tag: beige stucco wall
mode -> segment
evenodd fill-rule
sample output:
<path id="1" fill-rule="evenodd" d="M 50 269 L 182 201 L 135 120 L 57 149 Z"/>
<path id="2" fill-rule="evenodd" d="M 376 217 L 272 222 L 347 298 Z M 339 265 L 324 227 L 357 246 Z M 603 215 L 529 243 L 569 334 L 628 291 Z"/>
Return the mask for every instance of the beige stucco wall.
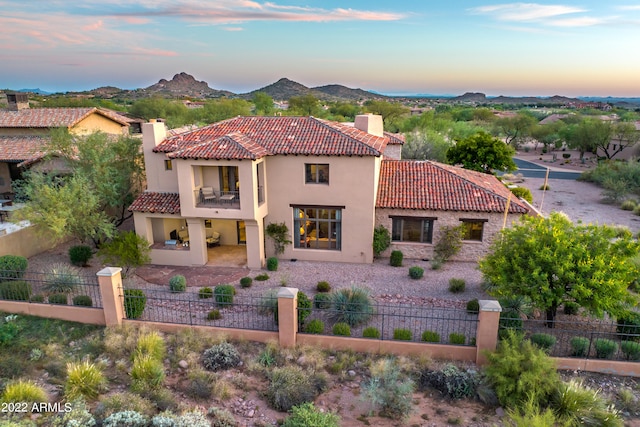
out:
<path id="1" fill-rule="evenodd" d="M 433 244 L 406 242 L 392 242 L 390 248 L 383 252 L 380 256 L 389 257 L 392 250 L 399 250 L 403 252 L 404 258 L 411 259 L 433 259 L 433 245 L 438 241 L 439 231 L 443 226 L 455 226 L 460 225 L 460 219 L 476 219 L 489 220 L 483 224 L 483 242 L 465 241 L 461 250 L 453 259 L 459 261 L 476 261 L 485 255 L 495 235 L 503 228 L 504 214 L 498 213 L 441 211 L 424 210 L 424 211 L 392 209 L 376 209 L 376 226 L 381 225 L 385 226 L 391 234 L 392 228 L 392 221 L 391 216 L 415 217 L 420 218 L 428 217 L 435 218 L 433 234 Z M 506 225 L 510 226 L 513 221 L 517 221 L 520 215 L 514 214 L 508 214 Z"/>
<path id="2" fill-rule="evenodd" d="M 76 135 L 87 135 L 99 131 L 109 134 L 116 135 L 126 135 L 128 132 L 128 126 L 124 126 L 108 118 L 97 113 L 93 113 L 82 120 L 70 129 L 70 132 Z"/>
<path id="3" fill-rule="evenodd" d="M 169 192 L 178 193 L 178 183 L 177 170 L 175 167 L 171 170 L 165 170 L 165 165 L 164 161 L 168 159 L 164 153 L 154 153 L 153 149 L 166 138 L 166 128 L 164 122 L 155 122 L 151 123 L 143 123 L 142 127 L 143 137 L 143 149 L 147 186 L 147 190 L 151 192 Z"/>
<path id="4" fill-rule="evenodd" d="M 9 255 L 16 255 L 23 256 L 28 258 L 48 250 L 56 246 L 45 232 L 39 232 L 35 226 L 31 226 L 5 235 L 0 236 L 0 256 Z"/>

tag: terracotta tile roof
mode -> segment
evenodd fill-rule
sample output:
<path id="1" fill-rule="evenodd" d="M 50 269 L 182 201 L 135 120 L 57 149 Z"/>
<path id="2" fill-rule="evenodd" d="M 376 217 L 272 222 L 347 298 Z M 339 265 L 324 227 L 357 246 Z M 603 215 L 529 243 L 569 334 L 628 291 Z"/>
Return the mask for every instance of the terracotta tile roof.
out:
<path id="1" fill-rule="evenodd" d="M 49 141 L 49 137 L 31 136 L 0 136 L 0 162 L 20 163 L 26 161 L 33 162 L 45 156 L 45 147 Z"/>
<path id="2" fill-rule="evenodd" d="M 168 153 L 189 148 L 195 145 L 211 142 L 221 137 L 234 133 L 242 134 L 246 138 L 265 150 L 265 155 L 269 154 L 274 155 L 282 154 L 295 155 L 322 155 L 335 156 L 346 155 L 369 156 L 380 156 L 389 141 L 387 137 L 377 137 L 344 124 L 319 119 L 312 117 L 277 117 L 239 117 L 212 124 L 193 131 L 169 137 L 157 146 L 153 151 Z M 210 151 L 211 158 L 224 158 Z"/>
<path id="3" fill-rule="evenodd" d="M 108 113 L 104 110 L 93 108 L 30 108 L 17 111 L 0 110 L 0 128 L 42 128 L 65 127 L 72 127 L 88 116 L 95 113 L 109 118 L 124 126 L 129 124 L 121 117 L 113 113 Z"/>
<path id="4" fill-rule="evenodd" d="M 384 135 L 389 138 L 389 140 L 388 144 L 391 145 L 402 145 L 406 142 L 404 134 L 387 132 L 385 130 Z"/>
<path id="5" fill-rule="evenodd" d="M 129 211 L 136 212 L 145 212 L 165 214 L 180 214 L 180 202 L 178 193 L 143 192 L 129 207 Z"/>
<path id="6" fill-rule="evenodd" d="M 266 156 L 269 152 L 249 138 L 239 132 L 234 132 L 227 135 L 180 150 L 173 152 L 168 155 L 169 158 L 194 159 L 249 159 L 254 160 Z"/>
<path id="7" fill-rule="evenodd" d="M 398 160 L 383 160 L 382 163 L 376 208 L 383 208 L 457 211 L 490 212 L 504 212 L 507 200 L 511 192 L 494 176 L 430 161 Z M 509 212 L 523 214 L 528 212 L 527 208 L 519 202 L 517 198 L 511 197 Z"/>

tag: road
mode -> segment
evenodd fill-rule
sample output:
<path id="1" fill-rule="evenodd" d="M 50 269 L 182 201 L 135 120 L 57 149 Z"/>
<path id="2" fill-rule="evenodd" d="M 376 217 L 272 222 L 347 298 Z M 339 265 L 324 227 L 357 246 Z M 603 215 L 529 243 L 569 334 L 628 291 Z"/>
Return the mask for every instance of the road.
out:
<path id="1" fill-rule="evenodd" d="M 545 178 L 547 168 L 538 164 L 530 162 L 525 160 L 514 158 L 514 161 L 519 169 L 514 173 L 521 173 L 524 177 L 533 178 Z M 580 176 L 581 172 L 572 172 L 551 170 L 549 173 L 549 179 L 564 179 L 575 180 Z"/>

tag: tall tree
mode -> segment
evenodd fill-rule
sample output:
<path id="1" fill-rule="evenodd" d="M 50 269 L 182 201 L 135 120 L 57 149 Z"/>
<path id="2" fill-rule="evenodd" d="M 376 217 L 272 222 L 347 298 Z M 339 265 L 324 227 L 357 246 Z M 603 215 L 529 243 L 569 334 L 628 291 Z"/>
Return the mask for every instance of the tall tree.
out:
<path id="1" fill-rule="evenodd" d="M 224 98 L 222 99 L 207 101 L 203 109 L 199 113 L 202 121 L 208 124 L 239 116 L 247 116 L 251 114 L 251 104 L 247 101 L 240 99 L 228 99 Z"/>
<path id="2" fill-rule="evenodd" d="M 611 138 L 605 147 L 604 143 L 598 146 L 608 159 L 611 159 L 626 148 L 634 146 L 640 138 L 640 135 L 637 130 L 634 123 L 626 122 L 620 122 L 612 125 L 611 132 Z"/>
<path id="3" fill-rule="evenodd" d="M 530 136 L 531 129 L 537 122 L 536 118 L 525 112 L 518 112 L 516 116 L 512 117 L 504 117 L 495 121 L 495 124 L 500 134 L 505 136 L 505 142 L 510 145 L 516 147 L 523 142 Z"/>
<path id="4" fill-rule="evenodd" d="M 446 155 L 447 151 L 453 144 L 441 134 L 432 130 L 427 130 L 423 132 L 413 132 L 406 135 L 406 141 L 402 148 L 402 159 L 432 160 L 445 163 L 447 159 Z"/>
<path id="5" fill-rule="evenodd" d="M 255 107 L 255 111 L 256 115 L 265 116 L 272 115 L 275 109 L 274 105 L 273 98 L 266 93 L 261 91 L 254 93 L 252 100 Z"/>
<path id="6" fill-rule="evenodd" d="M 530 298 L 534 306 L 546 313 L 547 325 L 552 328 L 559 306 L 569 302 L 577 303 L 594 315 L 602 316 L 604 312 L 617 316 L 636 303 L 636 298 L 628 291 L 628 287 L 638 276 L 640 272 L 630 259 L 640 252 L 640 244 L 629 231 L 607 226 L 575 224 L 563 214 L 554 212 L 547 218 L 526 216 L 519 224 L 503 230 L 493 242 L 489 254 L 478 264 L 488 286 L 487 292 L 494 297 L 524 296 Z"/>
<path id="7" fill-rule="evenodd" d="M 289 102 L 289 111 L 294 114 L 305 116 L 318 116 L 320 111 L 320 103 L 318 99 L 310 94 L 295 97 L 291 97 L 288 102 Z"/>
<path id="8" fill-rule="evenodd" d="M 449 164 L 461 164 L 468 169 L 490 174 L 495 170 L 511 171 L 517 169 L 512 157 L 515 153 L 514 149 L 498 139 L 493 137 L 485 132 L 479 132 L 458 142 L 453 146 L 447 150 L 446 156 Z"/>
<path id="9" fill-rule="evenodd" d="M 383 119 L 385 130 L 393 132 L 398 130 L 399 124 L 397 123 L 402 116 L 407 114 L 411 111 L 406 107 L 399 103 L 395 103 L 379 100 L 369 100 L 364 103 L 365 111 L 375 114 L 381 115 Z"/>
<path id="10" fill-rule="evenodd" d="M 569 147 L 576 149 L 580 152 L 581 160 L 586 152 L 591 152 L 596 153 L 599 147 L 606 147 L 610 143 L 612 134 L 612 126 L 609 122 L 605 122 L 599 119 L 589 118 L 584 118 L 577 123 L 567 126 L 562 130 L 562 135 Z"/>

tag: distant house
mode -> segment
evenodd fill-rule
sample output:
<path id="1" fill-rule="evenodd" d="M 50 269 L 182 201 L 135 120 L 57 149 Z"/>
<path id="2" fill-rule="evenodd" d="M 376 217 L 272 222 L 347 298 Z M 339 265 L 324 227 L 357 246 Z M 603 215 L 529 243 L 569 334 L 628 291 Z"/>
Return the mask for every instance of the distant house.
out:
<path id="1" fill-rule="evenodd" d="M 399 155 L 404 138 L 384 132 L 381 116 L 361 115 L 352 125 L 308 117 L 238 117 L 168 137 L 164 122 L 143 124 L 143 142 L 148 188 L 132 205 L 136 232 L 150 241 L 152 263 L 172 265 L 205 265 L 215 255 L 208 245 L 243 246 L 249 268 L 261 268 L 274 249 L 264 230 L 271 223 L 284 223 L 289 231 L 289 241 L 281 257 L 287 259 L 368 263 L 373 261 L 372 238 L 375 225 L 385 225 L 393 233 L 393 247 L 402 249 L 407 256 L 431 257 L 434 239 L 442 225 L 468 224 L 469 234 L 459 259 L 476 259 L 504 223 L 503 216 L 511 193 L 494 177 L 431 162 L 401 161 Z M 513 197 L 507 216 L 507 223 L 528 212 L 525 206 Z"/>

